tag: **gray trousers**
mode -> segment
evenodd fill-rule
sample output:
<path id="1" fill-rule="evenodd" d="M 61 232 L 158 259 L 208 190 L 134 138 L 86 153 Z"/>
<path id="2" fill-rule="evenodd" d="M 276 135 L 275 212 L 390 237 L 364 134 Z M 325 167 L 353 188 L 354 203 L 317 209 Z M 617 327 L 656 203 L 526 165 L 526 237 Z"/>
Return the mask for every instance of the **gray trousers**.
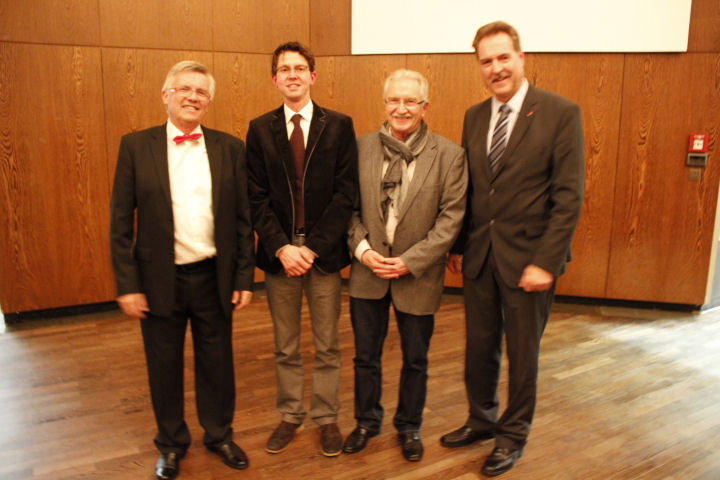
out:
<path id="1" fill-rule="evenodd" d="M 340 357 L 338 335 L 338 323 L 340 312 L 341 277 L 339 272 L 326 274 L 313 268 L 303 277 L 287 277 L 283 274 L 267 274 L 265 279 L 268 302 L 274 326 L 277 387 L 277 406 L 284 421 L 299 424 L 303 422 L 306 414 L 303 404 L 304 386 L 303 358 L 299 348 L 300 344 L 302 293 L 305 292 L 309 309 L 315 349 L 310 406 L 310 417 L 319 425 L 336 422 L 340 403 L 338 398 L 340 366 Z"/>

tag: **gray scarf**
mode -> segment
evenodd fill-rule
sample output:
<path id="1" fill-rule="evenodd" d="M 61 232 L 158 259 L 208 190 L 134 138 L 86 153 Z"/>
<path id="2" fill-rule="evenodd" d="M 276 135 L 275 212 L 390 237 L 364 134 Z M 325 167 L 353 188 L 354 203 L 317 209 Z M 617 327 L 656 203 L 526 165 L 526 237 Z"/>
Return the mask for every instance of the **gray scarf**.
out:
<path id="1" fill-rule="evenodd" d="M 407 165 L 420 155 L 426 145 L 428 136 L 428 128 L 423 119 L 418 128 L 413 132 L 402 142 L 394 137 L 392 135 L 387 121 L 381 125 L 379 133 L 380 139 L 383 146 L 385 158 L 389 160 L 389 165 L 382 180 L 383 194 L 381 202 L 383 217 L 387 222 L 387 209 L 392 201 L 396 217 L 406 196 L 409 182 L 407 171 Z"/>

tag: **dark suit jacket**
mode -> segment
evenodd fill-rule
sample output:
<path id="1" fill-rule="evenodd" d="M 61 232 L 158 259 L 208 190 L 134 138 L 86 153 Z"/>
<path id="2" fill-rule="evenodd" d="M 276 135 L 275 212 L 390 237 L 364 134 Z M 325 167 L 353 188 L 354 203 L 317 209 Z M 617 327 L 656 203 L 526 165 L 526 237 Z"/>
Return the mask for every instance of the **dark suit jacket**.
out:
<path id="1" fill-rule="evenodd" d="M 463 232 L 453 248 L 453 253 L 463 253 L 463 275 L 475 279 L 486 259 L 491 246 L 501 278 L 510 286 L 517 286 L 524 268 L 531 263 L 557 276 L 563 273 L 569 256 L 571 240 L 581 211 L 584 179 L 584 151 L 580 112 L 577 105 L 555 94 L 530 86 L 496 173 L 491 175 L 487 154 L 487 137 L 491 113 L 491 98 L 468 109 L 465 116 L 462 141 L 468 155 L 470 178 L 468 194 L 468 212 Z"/>
<path id="2" fill-rule="evenodd" d="M 364 238 L 368 241 L 372 249 L 387 257 L 400 256 L 411 273 L 390 281 L 379 277 L 354 257 L 349 284 L 350 295 L 357 298 L 376 299 L 384 297 L 390 288 L 394 305 L 402 312 L 417 315 L 434 314 L 439 307 L 443 288 L 446 254 L 460 231 L 466 204 L 467 173 L 465 153 L 461 147 L 438 135 L 429 132 L 426 146 L 416 160 L 415 170 L 404 202 L 401 206 L 392 249 L 388 245 L 381 205 L 382 195 L 382 173 L 384 152 L 378 131 L 358 138 L 360 191 L 360 201 L 355 210 L 349 228 L 349 246 L 353 252 Z"/>
<path id="3" fill-rule="evenodd" d="M 305 217 L 306 246 L 317 254 L 314 265 L 326 273 L 337 272 L 350 262 L 345 238 L 353 202 L 357 189 L 357 147 L 351 117 L 314 105 L 305 155 L 304 202 Z M 295 220 L 294 215 L 293 186 L 295 182 L 295 170 L 282 106 L 250 122 L 247 138 L 250 200 L 253 224 L 258 236 L 257 266 L 270 273 L 279 273 L 284 269 L 275 255 L 278 249 L 292 242 Z"/>
<path id="4" fill-rule="evenodd" d="M 174 303 L 174 229 L 167 156 L 166 124 L 123 136 L 120 144 L 112 196 L 110 231 L 111 252 L 118 295 L 140 292 L 146 294 L 151 314 L 170 317 Z M 245 149 L 241 140 L 222 132 L 202 127 L 210 166 L 212 186 L 212 200 L 215 228 L 214 236 L 217 253 L 217 282 L 225 315 L 231 316 L 232 311 L 231 298 L 233 290 L 252 290 L 254 240 L 250 221 L 245 164 Z M 135 212 L 137 216 L 137 229 L 134 223 Z"/>

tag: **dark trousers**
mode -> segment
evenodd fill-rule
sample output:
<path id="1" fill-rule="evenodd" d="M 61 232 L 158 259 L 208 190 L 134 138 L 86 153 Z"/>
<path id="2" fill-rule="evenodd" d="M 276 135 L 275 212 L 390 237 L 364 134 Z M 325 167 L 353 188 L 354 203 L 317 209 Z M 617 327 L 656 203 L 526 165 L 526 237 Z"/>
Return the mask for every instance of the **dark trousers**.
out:
<path id="1" fill-rule="evenodd" d="M 175 285 L 175 305 L 171 318 L 150 315 L 141 321 L 152 402 L 158 429 L 155 444 L 162 453 L 184 453 L 191 443 L 190 433 L 184 419 L 183 366 L 185 335 L 189 318 L 192 334 L 195 363 L 196 404 L 199 421 L 205 432 L 203 441 L 206 446 L 216 446 L 231 440 L 235 398 L 235 390 L 232 349 L 232 321 L 223 314 L 218 293 L 215 268 L 213 264 L 209 270 L 190 273 L 176 272 Z"/>
<path id="2" fill-rule="evenodd" d="M 389 293 L 386 297 L 376 300 L 363 299 L 350 297 L 351 322 L 353 326 L 356 354 L 354 360 L 355 382 L 355 416 L 357 423 L 372 432 L 380 432 L 384 411 L 380 402 L 382 391 L 382 351 L 388 328 L 391 299 Z M 393 421 L 395 428 L 400 432 L 419 430 L 426 398 L 427 370 L 428 363 L 427 354 L 434 326 L 434 315 L 413 315 L 399 311 L 395 308 L 396 318 L 401 341 L 403 364 L 401 372 L 398 405 Z"/>
<path id="3" fill-rule="evenodd" d="M 523 448 L 528 436 L 536 402 L 539 350 L 541 337 L 549 315 L 554 293 L 554 284 L 548 291 L 527 293 L 516 286 L 508 286 L 501 280 L 491 253 L 477 278 L 464 278 L 464 294 L 466 314 L 466 345 L 465 378 L 469 407 L 469 418 L 466 424 L 475 430 L 490 430 L 495 432 L 496 446 L 503 448 Z M 500 369 L 503 336 L 506 337 L 509 379 L 508 405 L 499 420 L 497 388 Z"/>

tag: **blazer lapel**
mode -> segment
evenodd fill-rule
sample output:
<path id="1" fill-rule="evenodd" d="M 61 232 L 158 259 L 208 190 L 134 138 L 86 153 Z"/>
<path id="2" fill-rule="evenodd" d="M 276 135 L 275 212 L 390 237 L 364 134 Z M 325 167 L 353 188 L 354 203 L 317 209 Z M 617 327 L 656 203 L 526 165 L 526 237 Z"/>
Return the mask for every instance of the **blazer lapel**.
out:
<path id="1" fill-rule="evenodd" d="M 478 116 L 478 125 L 475 127 L 481 135 L 480 142 L 481 148 L 478 148 L 479 154 L 478 161 L 481 163 L 480 168 L 488 178 L 492 178 L 492 173 L 490 169 L 489 162 L 487 158 L 488 140 L 487 140 L 490 123 L 492 102 L 489 100 L 482 104 L 482 108 Z"/>
<path id="2" fill-rule="evenodd" d="M 168 163 L 167 144 L 167 126 L 164 124 L 158 127 L 153 131 L 150 146 L 152 157 L 159 183 L 167 202 L 169 208 L 172 209 L 172 202 L 170 189 Z"/>
<path id="3" fill-rule="evenodd" d="M 434 163 L 437 152 L 437 144 L 434 138 L 428 133 L 429 137 L 426 146 L 419 156 L 414 160 L 415 164 L 415 169 L 405 198 L 401 205 L 398 217 L 398 223 L 402 220 L 406 213 L 410 210 L 410 206 L 424 183 L 428 174 Z"/>
<path id="4" fill-rule="evenodd" d="M 287 127 L 285 122 L 284 107 L 282 106 L 276 110 L 270 124 L 272 140 L 276 146 L 281 159 L 284 164 L 287 174 L 293 183 L 295 180 L 295 169 L 289 142 L 287 131 Z"/>
<path id="5" fill-rule="evenodd" d="M 368 182 L 368 185 L 373 185 L 370 189 L 371 193 L 371 202 L 376 205 L 378 218 L 383 219 L 383 215 L 381 203 L 381 199 L 383 198 L 383 187 L 382 183 L 383 179 L 383 174 L 384 152 L 379 134 L 377 134 L 377 142 L 376 142 L 372 152 L 371 151 L 366 161 L 372 162 L 369 169 L 369 178 L 365 178 L 362 180 Z"/>
<path id="6" fill-rule="evenodd" d="M 218 137 L 213 130 L 203 129 L 211 176 L 212 194 L 212 202 L 213 214 L 217 217 L 219 206 L 220 198 L 222 167 L 222 151 Z"/>
<path id="7" fill-rule="evenodd" d="M 308 163 L 321 136 L 326 124 L 326 116 L 324 110 L 314 103 L 313 104 L 313 116 L 310 125 L 308 137 L 306 144 L 305 157 L 305 163 Z"/>

